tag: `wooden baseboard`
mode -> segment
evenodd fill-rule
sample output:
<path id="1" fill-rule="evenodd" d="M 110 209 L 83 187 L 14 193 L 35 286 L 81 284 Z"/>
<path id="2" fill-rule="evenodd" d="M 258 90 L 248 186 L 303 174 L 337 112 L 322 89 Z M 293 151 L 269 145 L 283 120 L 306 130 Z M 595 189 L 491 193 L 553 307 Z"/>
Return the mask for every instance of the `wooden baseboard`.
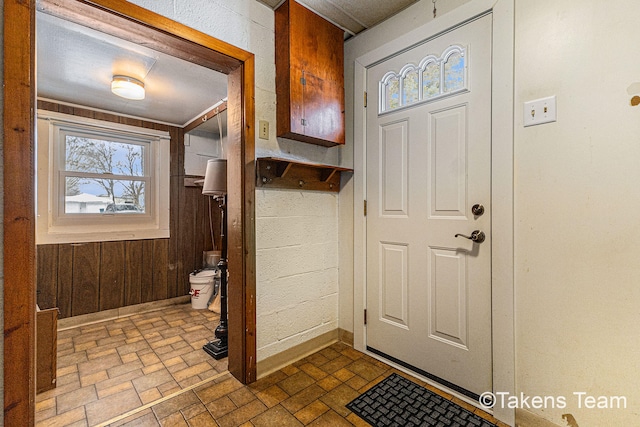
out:
<path id="1" fill-rule="evenodd" d="M 354 333 L 340 328 L 338 331 L 339 331 L 339 341 L 340 341 L 344 343 L 353 347 L 354 341 Z"/>
<path id="2" fill-rule="evenodd" d="M 269 357 L 257 363 L 257 378 L 259 379 L 284 367 L 339 341 L 339 329 L 335 329 L 277 354 Z"/>
<path id="3" fill-rule="evenodd" d="M 522 409 L 516 409 L 515 420 L 515 427 L 560 427 L 559 425 L 545 419 L 526 410 Z"/>
<path id="4" fill-rule="evenodd" d="M 108 310 L 60 319 L 58 321 L 58 330 L 63 330 L 94 323 L 125 317 L 146 312 L 153 311 L 173 305 L 188 303 L 191 297 L 187 295 L 173 298 L 128 306 L 115 309 Z"/>

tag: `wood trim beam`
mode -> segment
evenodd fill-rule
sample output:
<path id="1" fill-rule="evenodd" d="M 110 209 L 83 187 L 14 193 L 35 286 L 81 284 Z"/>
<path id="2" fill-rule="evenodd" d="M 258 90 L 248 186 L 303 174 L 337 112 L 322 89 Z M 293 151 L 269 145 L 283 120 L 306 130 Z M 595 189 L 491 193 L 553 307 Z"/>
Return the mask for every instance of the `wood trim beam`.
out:
<path id="1" fill-rule="evenodd" d="M 255 297 L 256 293 L 255 247 L 255 133 L 253 125 L 255 118 L 254 101 L 254 57 L 245 60 L 243 67 L 233 71 L 229 76 L 228 146 L 227 155 L 229 165 L 242 164 L 241 168 L 228 168 L 228 195 L 229 253 L 230 279 L 228 297 L 229 307 L 242 307 L 242 311 L 236 316 L 230 310 L 229 325 L 229 337 L 242 337 L 242 340 L 229 339 L 229 371 L 237 378 L 246 383 L 250 383 L 256 380 L 256 358 L 257 354 Z M 244 280 L 240 282 L 231 269 L 234 265 L 241 265 L 244 272 Z M 237 228 L 239 223 L 243 224 L 242 231 Z"/>
<path id="2" fill-rule="evenodd" d="M 133 4 L 118 0 L 97 0 L 93 1 L 73 0 L 42 0 L 37 3 L 39 11 L 82 25 L 90 21 L 94 29 L 120 38 L 214 70 L 226 74 L 238 67 L 247 56 L 247 52 L 157 14 Z"/>
<path id="3" fill-rule="evenodd" d="M 35 286 L 35 235 L 34 180 L 35 172 L 34 141 L 35 67 L 35 5 L 33 0 L 4 0 L 4 49 L 3 66 L 4 80 L 3 109 L 3 220 L 4 302 L 4 426 L 35 425 L 35 314 L 36 309 Z"/>
<path id="4" fill-rule="evenodd" d="M 228 109 L 228 102 L 224 100 L 224 102 L 217 106 L 212 108 L 186 125 L 182 128 L 185 134 L 203 124 L 207 121 L 215 117 Z"/>

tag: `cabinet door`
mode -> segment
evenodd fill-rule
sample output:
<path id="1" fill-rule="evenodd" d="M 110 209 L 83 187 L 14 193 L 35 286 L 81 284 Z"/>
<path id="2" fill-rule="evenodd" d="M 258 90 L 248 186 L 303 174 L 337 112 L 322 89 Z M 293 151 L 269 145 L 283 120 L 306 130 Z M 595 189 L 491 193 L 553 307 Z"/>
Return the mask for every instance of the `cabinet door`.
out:
<path id="1" fill-rule="evenodd" d="M 343 89 L 342 85 L 336 82 L 323 79 L 303 70 L 302 74 L 304 83 L 303 88 L 303 132 L 305 136 L 316 138 L 340 144 L 344 144 L 344 117 L 343 104 L 339 101 L 343 96 Z"/>

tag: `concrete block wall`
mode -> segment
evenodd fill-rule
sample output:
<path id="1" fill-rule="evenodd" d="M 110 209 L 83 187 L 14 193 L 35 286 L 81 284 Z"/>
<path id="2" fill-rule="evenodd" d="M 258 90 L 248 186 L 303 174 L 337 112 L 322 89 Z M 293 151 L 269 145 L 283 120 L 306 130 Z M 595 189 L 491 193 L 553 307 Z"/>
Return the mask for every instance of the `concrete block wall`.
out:
<path id="1" fill-rule="evenodd" d="M 257 190 L 256 196 L 257 294 L 257 318 L 258 362 L 338 327 L 338 198 L 336 194 L 272 190 Z M 274 11 L 255 0 L 210 0 L 205 5 L 199 0 L 132 0 L 136 4 L 255 54 L 255 95 L 256 127 L 260 119 L 271 122 L 269 140 L 256 139 L 256 157 L 281 157 L 316 163 L 339 164 L 342 149 L 321 147 L 276 137 L 275 50 Z"/>
<path id="2" fill-rule="evenodd" d="M 333 193 L 268 189 L 256 191 L 256 218 L 257 250 L 257 335 L 258 361 L 262 360 L 338 328 L 338 196 Z"/>

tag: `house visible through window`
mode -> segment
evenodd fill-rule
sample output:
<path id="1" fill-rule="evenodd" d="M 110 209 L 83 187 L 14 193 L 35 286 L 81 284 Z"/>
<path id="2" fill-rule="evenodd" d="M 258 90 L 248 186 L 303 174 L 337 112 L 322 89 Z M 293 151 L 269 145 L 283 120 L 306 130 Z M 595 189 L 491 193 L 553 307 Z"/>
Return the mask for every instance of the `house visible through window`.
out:
<path id="1" fill-rule="evenodd" d="M 91 135 L 79 133 L 75 134 L 64 132 L 65 146 L 64 168 L 60 172 L 65 184 L 65 193 L 64 214 L 92 214 L 145 213 L 145 190 L 150 179 L 148 170 L 149 160 L 145 158 L 150 150 L 147 142 L 127 141 L 115 141 L 112 135 L 111 140 L 97 139 Z"/>
<path id="2" fill-rule="evenodd" d="M 37 199 L 38 217 L 37 231 L 38 243 L 54 243 L 136 239 L 168 237 L 169 133 L 54 113 L 40 111 L 38 118 L 38 191 Z"/>

